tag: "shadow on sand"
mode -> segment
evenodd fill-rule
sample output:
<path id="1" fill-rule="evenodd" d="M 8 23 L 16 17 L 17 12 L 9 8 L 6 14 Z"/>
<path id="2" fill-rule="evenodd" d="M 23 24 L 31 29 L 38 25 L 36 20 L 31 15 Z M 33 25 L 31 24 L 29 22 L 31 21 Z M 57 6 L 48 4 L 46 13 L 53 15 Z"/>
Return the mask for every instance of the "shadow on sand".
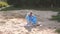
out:
<path id="1" fill-rule="evenodd" d="M 46 29 L 45 27 L 41 26 L 24 26 L 27 31 L 28 29 L 28 32 L 31 32 L 33 28 L 35 28 L 39 30 L 39 31 L 43 31 L 41 30 Z"/>

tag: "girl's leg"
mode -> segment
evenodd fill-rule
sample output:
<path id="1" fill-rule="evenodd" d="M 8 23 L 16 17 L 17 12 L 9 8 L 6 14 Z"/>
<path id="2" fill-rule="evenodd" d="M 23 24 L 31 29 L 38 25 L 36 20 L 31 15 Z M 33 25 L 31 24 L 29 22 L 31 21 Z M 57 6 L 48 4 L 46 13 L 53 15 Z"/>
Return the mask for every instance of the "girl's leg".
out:
<path id="1" fill-rule="evenodd" d="M 31 22 L 29 22 L 28 21 L 27 26 L 31 26 Z"/>

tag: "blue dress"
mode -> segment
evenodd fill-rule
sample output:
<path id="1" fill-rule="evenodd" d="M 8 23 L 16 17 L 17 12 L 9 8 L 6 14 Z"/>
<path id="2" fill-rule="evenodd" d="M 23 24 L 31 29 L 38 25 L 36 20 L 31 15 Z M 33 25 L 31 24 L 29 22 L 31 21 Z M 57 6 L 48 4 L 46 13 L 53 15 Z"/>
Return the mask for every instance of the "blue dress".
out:
<path id="1" fill-rule="evenodd" d="M 26 16 L 26 19 L 28 23 L 32 23 L 34 26 L 37 22 L 37 20 L 36 16 L 33 16 L 29 17 L 31 16 Z"/>

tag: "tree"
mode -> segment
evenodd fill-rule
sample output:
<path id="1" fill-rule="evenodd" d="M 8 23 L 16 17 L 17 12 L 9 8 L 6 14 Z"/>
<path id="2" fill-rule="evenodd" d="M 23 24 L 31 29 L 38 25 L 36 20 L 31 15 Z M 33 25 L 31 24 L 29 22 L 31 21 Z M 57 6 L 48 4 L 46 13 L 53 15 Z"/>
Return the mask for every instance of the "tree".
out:
<path id="1" fill-rule="evenodd" d="M 56 7 L 60 7 L 60 3 L 59 5 L 60 1 L 60 0 L 7 0 L 8 3 L 13 5 L 20 6 L 26 6 L 39 7 L 49 7 L 53 8 Z"/>

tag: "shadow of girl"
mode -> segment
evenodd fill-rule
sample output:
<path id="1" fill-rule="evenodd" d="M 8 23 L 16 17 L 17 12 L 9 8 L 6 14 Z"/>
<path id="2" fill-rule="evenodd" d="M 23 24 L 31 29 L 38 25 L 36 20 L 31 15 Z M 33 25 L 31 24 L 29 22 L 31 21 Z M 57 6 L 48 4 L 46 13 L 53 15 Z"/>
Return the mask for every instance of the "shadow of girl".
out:
<path id="1" fill-rule="evenodd" d="M 36 26 L 24 26 L 27 31 L 28 29 L 28 32 L 31 32 L 32 28 L 36 28 Z"/>

